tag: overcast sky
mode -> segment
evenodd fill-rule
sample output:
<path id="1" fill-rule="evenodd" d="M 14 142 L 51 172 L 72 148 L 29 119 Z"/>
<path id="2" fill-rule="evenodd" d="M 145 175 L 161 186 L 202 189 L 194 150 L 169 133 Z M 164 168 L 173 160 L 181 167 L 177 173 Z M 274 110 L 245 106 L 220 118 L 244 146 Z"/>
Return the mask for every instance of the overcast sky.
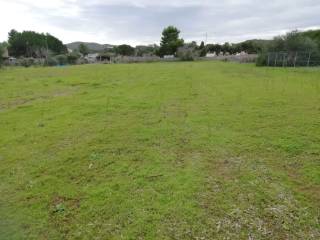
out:
<path id="1" fill-rule="evenodd" d="M 65 43 L 76 41 L 84 41 L 117 44 L 128 43 L 132 45 L 158 43 L 163 28 L 169 25 L 176 25 L 181 31 L 182 37 L 188 41 L 194 40 L 198 41 L 205 40 L 207 32 L 208 42 L 237 42 L 248 39 L 257 38 L 267 38 L 284 33 L 289 30 L 320 28 L 320 0 L 212 0 L 77 0 L 0 0 L 0 41 L 7 40 L 8 30 L 15 29 L 19 31 L 26 30 L 32 30 L 40 32 L 48 32 L 59 38 Z"/>

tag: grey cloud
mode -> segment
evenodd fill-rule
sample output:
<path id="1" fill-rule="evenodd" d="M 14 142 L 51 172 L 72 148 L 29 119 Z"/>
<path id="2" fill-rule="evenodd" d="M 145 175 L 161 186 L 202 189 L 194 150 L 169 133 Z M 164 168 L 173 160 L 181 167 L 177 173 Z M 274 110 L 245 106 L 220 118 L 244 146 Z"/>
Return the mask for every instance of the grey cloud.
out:
<path id="1" fill-rule="evenodd" d="M 228 41 L 233 42 L 247 39 L 251 37 L 260 38 L 268 37 L 281 32 L 298 28 L 306 28 L 320 25 L 319 13 L 320 9 L 320 2 L 316 0 L 307 0 L 277 1 L 273 0 L 265 1 L 242 0 L 214 1 L 197 1 L 193 0 L 185 1 L 179 0 L 147 1 L 143 0 L 137 1 L 102 1 L 96 0 L 87 2 L 79 1 L 66 1 L 67 5 L 76 4 L 79 10 L 79 14 L 75 16 L 58 16 L 54 9 L 42 9 L 33 7 L 31 13 L 42 21 L 46 21 L 51 25 L 66 30 L 84 32 L 91 36 L 93 41 L 101 41 L 117 44 L 121 42 L 138 43 L 151 43 L 159 41 L 161 32 L 165 26 L 174 25 L 181 29 L 183 37 L 189 40 L 203 40 L 206 32 L 210 40 L 219 42 Z M 98 35 L 103 39 L 94 39 Z"/>

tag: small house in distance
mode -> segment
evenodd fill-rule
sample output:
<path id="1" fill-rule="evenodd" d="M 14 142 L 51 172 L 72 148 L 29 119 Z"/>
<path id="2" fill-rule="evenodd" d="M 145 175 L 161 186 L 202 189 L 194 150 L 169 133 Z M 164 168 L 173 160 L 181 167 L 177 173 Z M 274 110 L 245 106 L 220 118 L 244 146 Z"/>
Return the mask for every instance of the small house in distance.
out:
<path id="1" fill-rule="evenodd" d="M 112 58 L 112 54 L 106 53 L 91 53 L 84 57 L 84 59 L 89 63 L 108 63 L 110 62 Z"/>
<path id="2" fill-rule="evenodd" d="M 84 57 L 88 62 L 89 63 L 96 63 L 97 61 L 97 59 L 99 55 L 98 53 L 89 53 L 88 55 Z"/>
<path id="3" fill-rule="evenodd" d="M 164 55 L 163 58 L 166 59 L 174 59 L 176 57 L 173 55 Z"/>
<path id="4" fill-rule="evenodd" d="M 208 58 L 216 57 L 217 56 L 215 52 L 213 53 L 207 53 L 206 56 Z"/>

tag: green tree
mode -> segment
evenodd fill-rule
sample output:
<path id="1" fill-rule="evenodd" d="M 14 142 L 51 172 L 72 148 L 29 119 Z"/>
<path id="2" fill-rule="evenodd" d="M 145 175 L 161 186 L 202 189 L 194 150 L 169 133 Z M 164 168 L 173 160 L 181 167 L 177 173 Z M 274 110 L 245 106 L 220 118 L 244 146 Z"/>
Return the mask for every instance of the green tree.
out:
<path id="1" fill-rule="evenodd" d="M 184 40 L 179 38 L 180 30 L 173 26 L 168 26 L 170 27 L 165 28 L 162 33 L 161 43 L 160 45 L 159 54 L 160 56 L 169 55 L 176 55 L 177 51 L 178 48 L 183 46 L 184 42 Z"/>
<path id="2" fill-rule="evenodd" d="M 141 58 L 141 56 L 150 55 L 154 55 L 155 52 L 157 47 L 156 45 L 149 45 L 147 46 L 136 46 L 136 56 L 140 56 Z"/>
<path id="3" fill-rule="evenodd" d="M 129 45 L 123 44 L 124 45 L 120 45 L 115 48 L 115 50 L 116 54 L 124 56 L 133 56 L 135 52 L 135 49 Z"/>
<path id="4" fill-rule="evenodd" d="M 207 47 L 207 51 L 211 53 L 215 52 L 216 54 L 220 54 L 221 50 L 222 50 L 222 46 L 219 44 L 207 44 L 206 49 Z"/>
<path id="5" fill-rule="evenodd" d="M 62 54 L 66 53 L 67 49 L 66 48 L 61 41 L 49 34 L 43 34 L 37 33 L 33 31 L 28 31 L 18 32 L 15 30 L 11 30 L 8 35 L 9 35 L 8 41 L 9 45 L 9 51 L 10 55 L 17 57 L 23 56 L 24 57 L 45 57 L 47 54 L 47 50 L 49 50 L 54 54 Z"/>
<path id="6" fill-rule="evenodd" d="M 202 41 L 199 47 L 199 53 L 200 57 L 202 57 L 206 56 L 207 52 L 207 50 L 204 42 Z"/>
<path id="7" fill-rule="evenodd" d="M 80 58 L 80 54 L 76 51 L 72 51 L 74 52 L 68 54 L 67 57 L 68 63 L 71 64 L 76 64 L 78 59 Z"/>
<path id="8" fill-rule="evenodd" d="M 64 45 L 62 41 L 57 38 L 53 36 L 48 33 L 47 32 L 46 37 L 47 45 L 50 50 L 56 54 L 64 54 L 68 53 L 67 47 Z"/>
<path id="9" fill-rule="evenodd" d="M 311 31 L 302 32 L 301 34 L 306 37 L 308 37 L 317 43 L 319 51 L 320 49 L 320 30 L 309 30 Z"/>
<path id="10" fill-rule="evenodd" d="M 231 48 L 231 46 L 229 42 L 227 42 L 223 44 L 221 48 L 222 51 L 225 55 L 228 51 L 230 54 Z"/>
<path id="11" fill-rule="evenodd" d="M 308 37 L 304 35 L 297 31 L 293 31 L 286 34 L 286 35 L 275 37 L 273 41 L 271 43 L 268 49 L 268 51 L 277 51 L 294 52 L 298 51 L 311 52 L 317 52 L 318 48 L 317 43 Z"/>
<path id="12" fill-rule="evenodd" d="M 89 50 L 87 46 L 85 44 L 81 43 L 78 48 L 80 53 L 84 55 L 85 56 L 89 54 Z"/>
<path id="13" fill-rule="evenodd" d="M 267 61 L 270 52 L 284 52 L 287 54 L 286 59 L 286 66 L 297 66 L 305 64 L 307 61 L 307 56 L 312 57 L 311 61 L 313 65 L 316 65 L 320 56 L 320 52 L 316 41 L 310 38 L 303 33 L 297 31 L 293 31 L 284 35 L 276 37 L 266 45 L 259 54 L 258 60 L 256 64 L 262 66 L 268 64 L 269 61 Z M 301 61 L 295 61 L 300 54 L 304 55 L 305 60 Z M 271 62 L 276 62 L 275 60 Z"/>

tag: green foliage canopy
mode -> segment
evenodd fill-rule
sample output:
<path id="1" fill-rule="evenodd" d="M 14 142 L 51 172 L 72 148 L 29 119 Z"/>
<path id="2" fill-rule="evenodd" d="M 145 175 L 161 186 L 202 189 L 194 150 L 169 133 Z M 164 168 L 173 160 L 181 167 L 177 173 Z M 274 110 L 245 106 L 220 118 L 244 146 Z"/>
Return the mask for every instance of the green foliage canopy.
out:
<path id="1" fill-rule="evenodd" d="M 268 48 L 268 51 L 272 51 L 276 52 L 278 51 L 293 52 L 299 51 L 312 52 L 316 52 L 318 51 L 318 47 L 316 42 L 310 38 L 304 35 L 297 31 L 293 31 L 286 34 L 286 35 L 275 37 Z"/>
<path id="2" fill-rule="evenodd" d="M 79 52 L 85 56 L 89 54 L 89 48 L 84 44 L 82 42 L 79 46 Z"/>
<path id="3" fill-rule="evenodd" d="M 176 55 L 178 48 L 183 46 L 184 42 L 184 40 L 179 38 L 180 30 L 173 26 L 169 26 L 163 30 L 162 35 L 161 42 L 160 46 L 159 53 L 160 56 L 169 55 Z"/>
<path id="4" fill-rule="evenodd" d="M 135 52 L 135 49 L 129 45 L 123 44 L 124 45 L 120 45 L 115 48 L 115 50 L 116 54 L 124 56 L 133 56 Z"/>
<path id="5" fill-rule="evenodd" d="M 67 48 L 60 40 L 53 36 L 49 34 L 38 33 L 33 31 L 27 31 L 19 32 L 15 30 L 11 30 L 9 33 L 8 44 L 9 42 L 9 48 L 8 48 L 10 55 L 17 57 L 43 57 L 47 55 L 48 50 L 55 54 L 63 54 L 67 52 Z"/>

